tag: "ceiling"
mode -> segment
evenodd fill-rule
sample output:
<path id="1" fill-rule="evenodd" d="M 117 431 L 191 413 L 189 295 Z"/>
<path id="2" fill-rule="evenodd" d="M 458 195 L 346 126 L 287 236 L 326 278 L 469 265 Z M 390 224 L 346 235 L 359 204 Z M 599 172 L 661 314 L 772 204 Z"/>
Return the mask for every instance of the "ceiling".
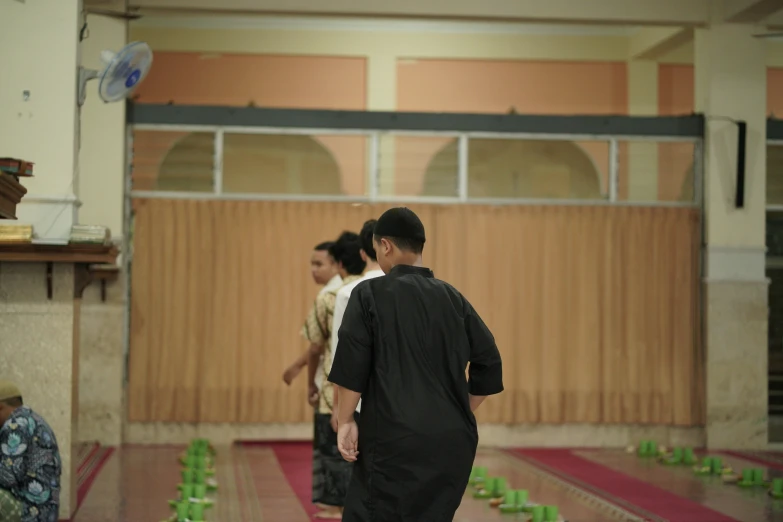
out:
<path id="1" fill-rule="evenodd" d="M 479 2 L 472 0 L 346 0 L 84 0 L 84 6 L 121 12 L 130 11 L 145 15 L 223 14 L 236 16 L 257 15 L 319 18 L 328 17 L 370 19 L 445 20 L 479 22 L 494 22 L 503 24 L 594 25 L 699 27 L 726 21 L 783 27 L 783 1 L 779 0 L 498 0 Z"/>

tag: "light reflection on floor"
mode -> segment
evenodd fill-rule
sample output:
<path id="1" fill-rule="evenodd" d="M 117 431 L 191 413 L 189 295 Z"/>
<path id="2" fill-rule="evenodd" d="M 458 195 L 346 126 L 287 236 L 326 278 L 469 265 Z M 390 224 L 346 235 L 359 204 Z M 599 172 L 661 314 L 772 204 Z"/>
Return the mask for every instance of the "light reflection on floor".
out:
<path id="1" fill-rule="evenodd" d="M 115 451 L 103 468 L 72 522 L 158 522 L 171 515 L 167 502 L 176 496 L 176 486 L 179 482 L 180 469 L 176 459 L 182 448 L 130 446 Z M 288 480 L 273 449 L 263 446 L 220 448 L 217 475 L 220 485 L 215 507 L 208 515 L 208 522 L 305 522 L 311 519 Z M 677 495 L 739 521 L 756 522 L 783 522 L 783 502 L 773 501 L 763 492 L 751 492 L 713 480 L 697 477 L 688 469 L 667 467 L 615 450 L 575 450 L 571 453 L 592 464 L 619 472 L 657 488 Z M 478 452 L 477 464 L 489 467 L 491 475 L 504 476 L 516 489 L 528 489 L 532 501 L 557 506 L 564 517 L 573 522 L 601 522 L 643 520 L 640 512 L 611 501 L 611 497 L 599 494 L 532 462 L 498 450 L 485 449 Z M 523 517 L 503 514 L 467 494 L 455 518 L 455 522 L 482 522 L 523 520 Z M 738 469 L 760 465 L 737 456 L 726 455 L 723 460 Z M 783 472 L 771 468 L 769 476 L 782 476 Z M 684 514 L 679 522 L 695 522 Z"/>

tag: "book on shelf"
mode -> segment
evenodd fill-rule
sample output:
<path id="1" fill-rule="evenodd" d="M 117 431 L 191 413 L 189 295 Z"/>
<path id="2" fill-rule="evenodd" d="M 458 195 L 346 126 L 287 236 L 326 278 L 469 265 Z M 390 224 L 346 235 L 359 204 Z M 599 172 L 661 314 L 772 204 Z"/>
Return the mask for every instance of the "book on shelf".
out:
<path id="1" fill-rule="evenodd" d="M 13 243 L 30 243 L 33 238 L 33 229 L 32 225 L 6 225 L 0 224 L 0 244 Z"/>
<path id="2" fill-rule="evenodd" d="M 73 225 L 70 236 L 69 242 L 73 244 L 84 244 L 107 245 L 111 243 L 111 233 L 108 227 L 93 225 Z"/>
<path id="3" fill-rule="evenodd" d="M 32 177 L 33 175 L 34 163 L 31 162 L 13 158 L 0 158 L 0 171 L 4 172 L 11 175 L 19 177 Z"/>

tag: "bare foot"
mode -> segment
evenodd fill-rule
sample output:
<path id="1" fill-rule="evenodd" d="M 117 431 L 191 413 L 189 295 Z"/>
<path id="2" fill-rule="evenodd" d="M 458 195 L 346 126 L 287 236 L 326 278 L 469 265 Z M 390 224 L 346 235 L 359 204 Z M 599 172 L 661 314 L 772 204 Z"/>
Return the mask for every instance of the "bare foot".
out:
<path id="1" fill-rule="evenodd" d="M 317 519 L 331 519 L 338 520 L 342 519 L 342 508 L 337 508 L 330 505 L 328 508 L 312 516 Z"/>

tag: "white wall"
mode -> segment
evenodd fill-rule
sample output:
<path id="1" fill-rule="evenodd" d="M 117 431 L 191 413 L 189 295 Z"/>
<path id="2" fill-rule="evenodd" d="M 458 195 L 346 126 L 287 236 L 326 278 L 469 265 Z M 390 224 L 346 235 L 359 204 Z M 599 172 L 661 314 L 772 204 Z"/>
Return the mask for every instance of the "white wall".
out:
<path id="1" fill-rule="evenodd" d="M 75 177 L 77 158 L 75 135 L 77 123 L 76 90 L 76 65 L 78 61 L 78 30 L 81 7 L 81 0 L 40 0 L 23 2 L 19 0 L 1 0 L 0 5 L 0 114 L 0 154 L 35 162 L 35 178 L 23 180 L 29 192 L 18 209 L 19 222 L 33 224 L 38 235 L 51 238 L 67 238 L 77 214 Z"/>
<path id="2" fill-rule="evenodd" d="M 80 223 L 108 226 L 114 239 L 120 241 L 123 230 L 123 186 L 126 162 L 125 121 L 126 106 L 124 102 L 104 103 L 98 95 L 98 80 L 89 82 L 86 101 L 81 114 L 81 136 L 79 194 L 82 201 L 79 218 Z M 88 15 L 88 36 L 82 43 L 82 66 L 99 70 L 103 67 L 100 56 L 102 50 L 118 51 L 127 44 L 127 21 L 104 16 Z"/>

